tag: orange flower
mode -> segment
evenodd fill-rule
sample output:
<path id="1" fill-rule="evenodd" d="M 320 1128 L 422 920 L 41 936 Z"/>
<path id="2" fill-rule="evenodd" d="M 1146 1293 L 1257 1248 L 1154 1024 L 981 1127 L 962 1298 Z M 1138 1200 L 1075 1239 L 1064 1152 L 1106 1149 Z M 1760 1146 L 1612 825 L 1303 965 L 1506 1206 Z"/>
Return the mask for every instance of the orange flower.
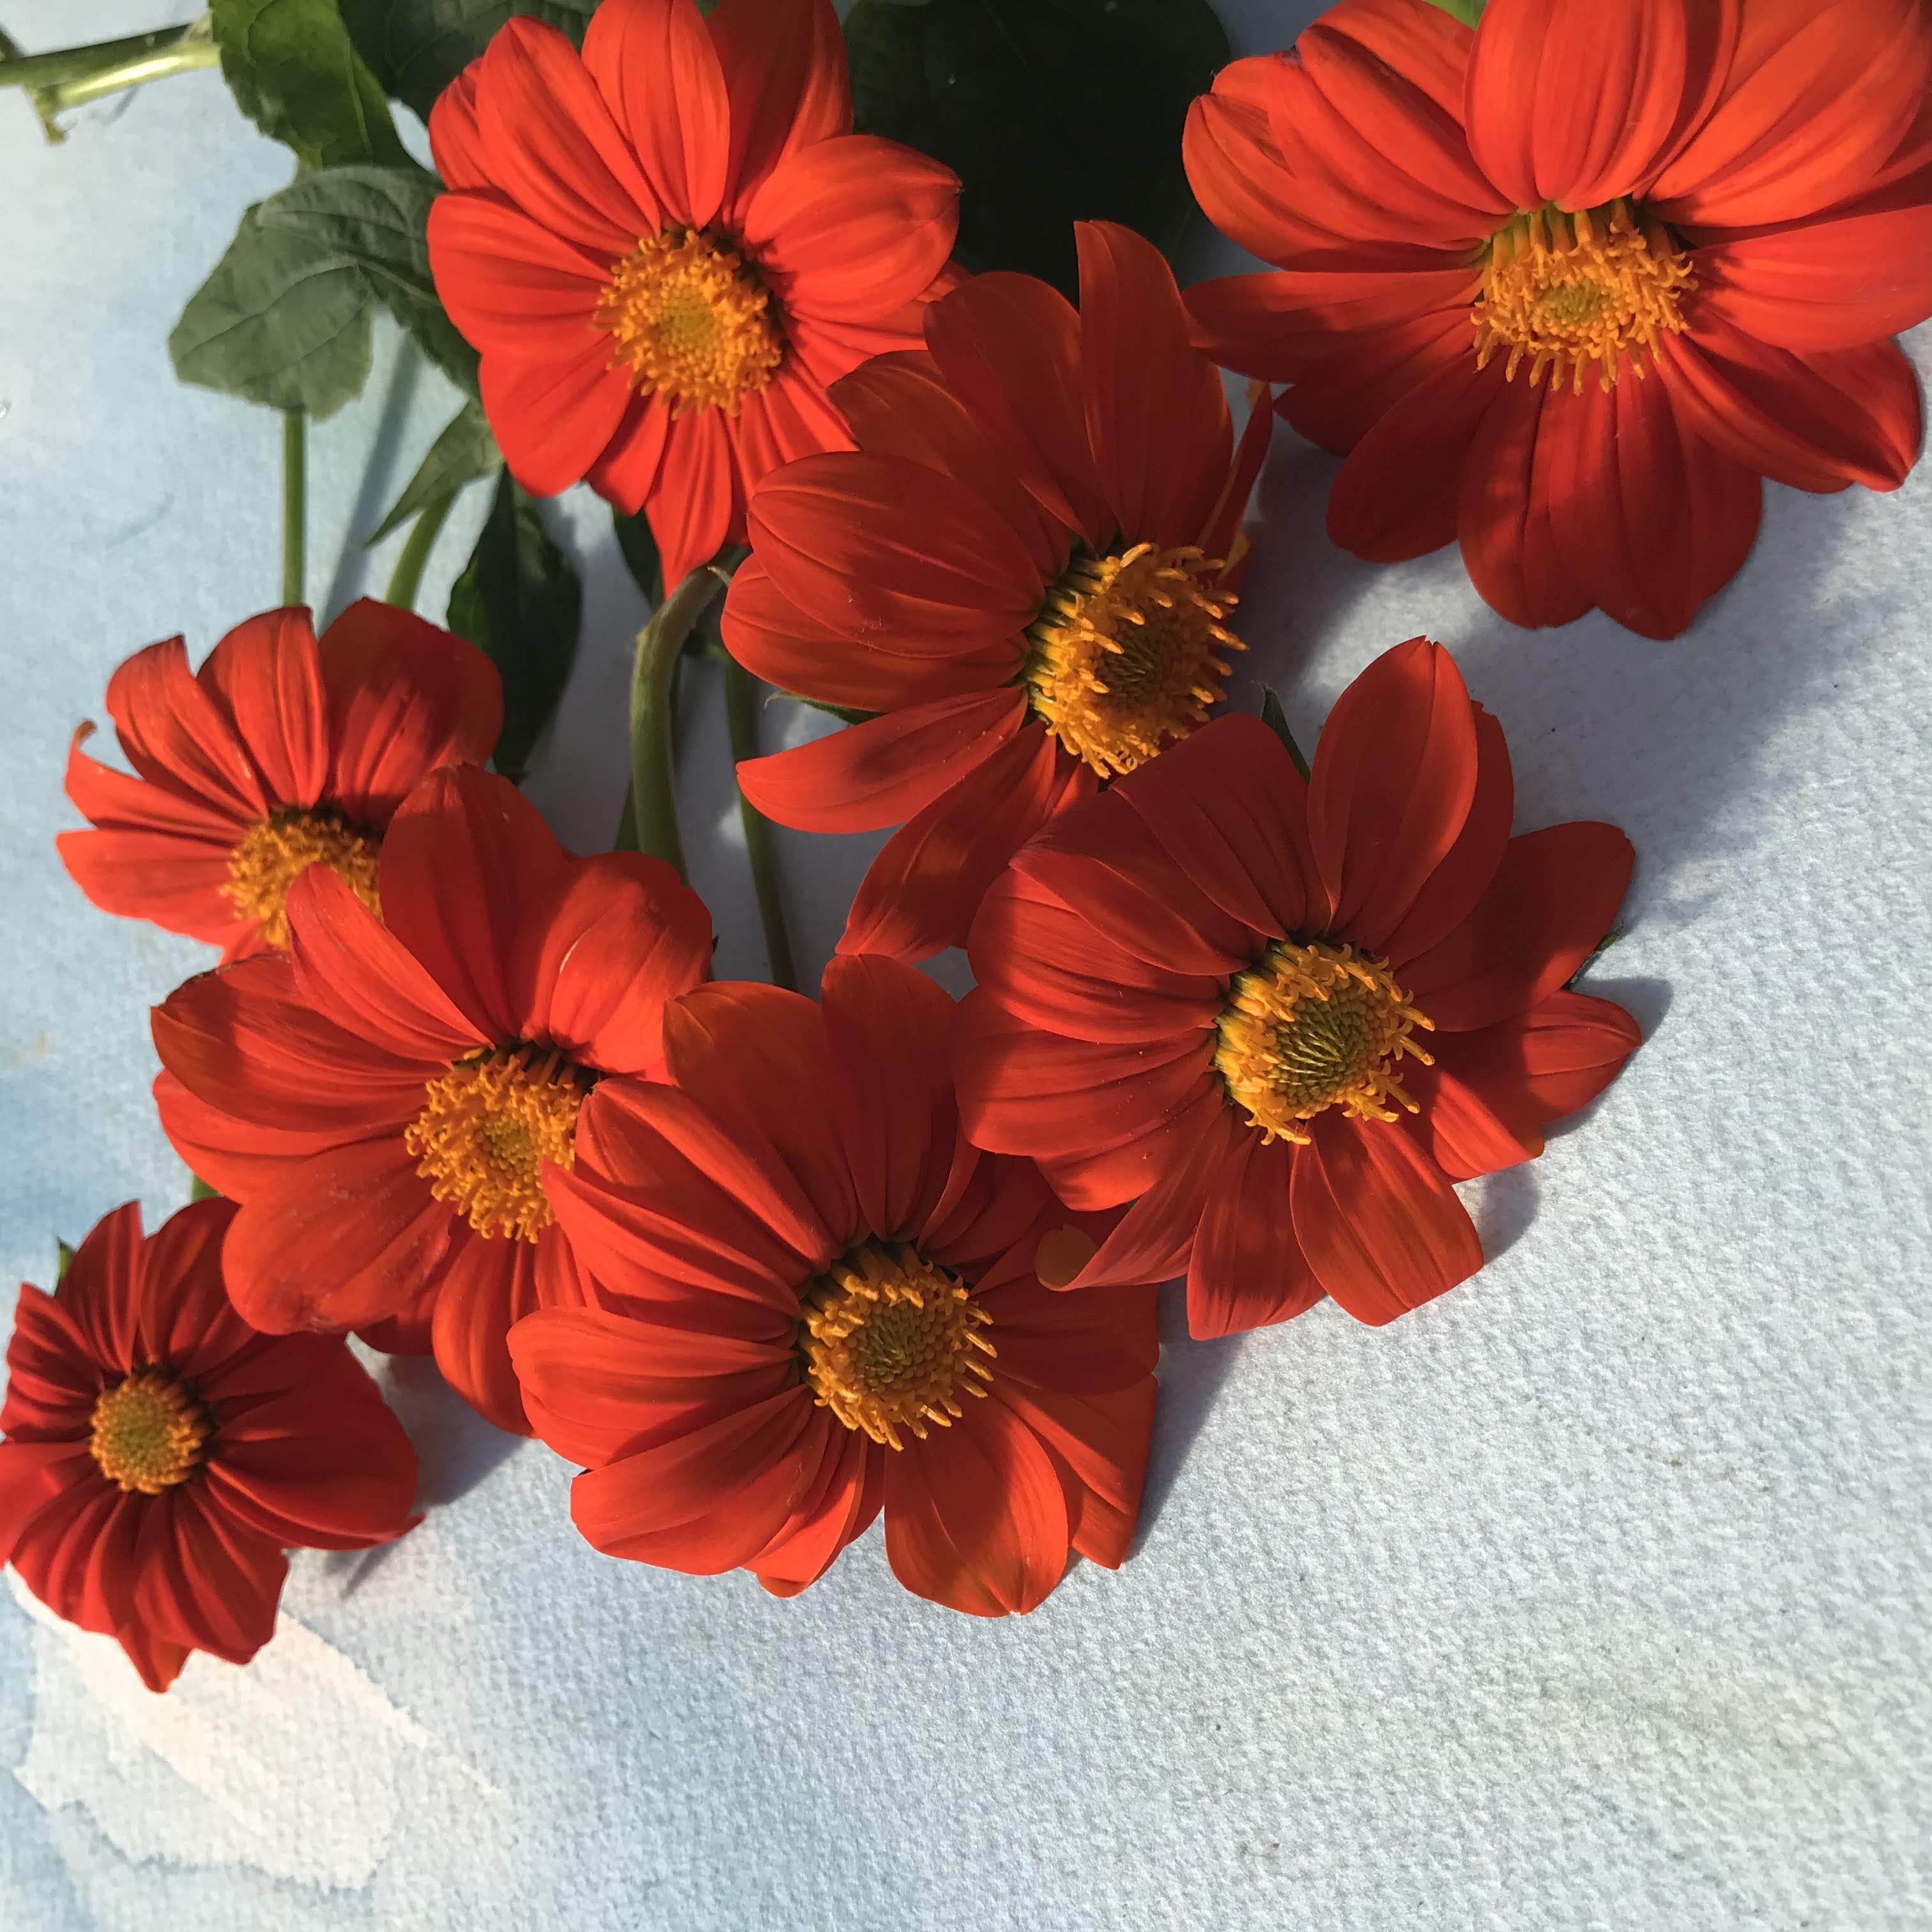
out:
<path id="1" fill-rule="evenodd" d="M 666 864 L 636 854 L 569 856 L 512 784 L 472 767 L 447 767 L 428 778 L 393 820 L 380 861 L 386 920 L 376 919 L 336 875 L 315 868 L 290 892 L 290 949 L 190 980 L 154 1012 L 153 1035 L 164 1068 L 154 1087 L 163 1126 L 190 1168 L 242 1204 L 224 1256 L 229 1291 L 244 1317 L 267 1331 L 356 1329 L 380 1348 L 434 1354 L 445 1376 L 484 1415 L 506 1430 L 526 1427 L 503 1342 L 512 1322 L 538 1304 L 585 1301 L 592 1292 L 555 1222 L 544 1175 L 570 1166 L 584 1096 L 607 1073 L 650 1074 L 660 1062 L 663 1003 L 703 978 L 712 945 L 708 914 Z"/>
<path id="2" fill-rule="evenodd" d="M 1280 740 L 1258 718 L 1230 716 L 1048 829 L 987 896 L 970 937 L 974 975 L 958 1063 L 962 1116 L 978 1144 L 1035 1157 L 1066 1202 L 1083 1210 L 1136 1203 L 1084 1270 L 1065 1269 L 1063 1284 L 1081 1288 L 1187 1274 L 1191 1330 L 1220 1335 L 1298 1315 L 1326 1293 L 1360 1321 L 1382 1324 L 1468 1277 L 1483 1261 L 1477 1234 L 1450 1184 L 1536 1156 L 1545 1125 L 1582 1106 L 1612 1078 L 1639 1037 L 1620 1007 L 1564 989 L 1608 928 L 1630 876 L 1630 847 L 1613 826 L 1576 822 L 1510 838 L 1514 785 L 1500 728 L 1471 701 L 1448 653 L 1418 638 L 1378 659 L 1337 701 L 1305 784 Z"/>
<path id="3" fill-rule="evenodd" d="M 572 1486 L 572 1519 L 605 1553 L 701 1575 L 746 1567 L 780 1596 L 806 1588 L 884 1509 L 888 1561 L 908 1589 L 966 1612 L 991 1616 L 1032 1610 L 1060 1581 L 1070 1547 L 1111 1568 L 1124 1560 L 1138 1508 L 1155 1392 L 1152 1294 L 1062 1299 L 1040 1286 L 1034 1257 L 1069 1221 L 1030 1163 L 976 1155 L 959 1132 L 948 1060 L 956 1009 L 932 981 L 898 962 L 848 957 L 827 967 L 820 1005 L 764 986 L 710 985 L 672 1004 L 664 1018 L 672 1087 L 613 1081 L 586 1102 L 582 1152 L 574 1172 L 550 1177 L 560 1222 L 614 1301 L 608 1310 L 540 1311 L 518 1324 L 510 1344 L 536 1432 L 586 1471 Z"/>
<path id="4" fill-rule="evenodd" d="M 482 400 L 511 471 L 527 489 L 549 495 L 582 478 L 626 512 L 646 510 L 670 584 L 743 532 L 746 493 L 774 464 L 849 442 L 826 386 L 872 354 L 917 341 L 921 304 L 945 276 L 956 226 L 957 180 L 944 168 L 890 141 L 854 135 L 842 39 L 830 0 L 724 0 L 705 20 L 690 0 L 605 0 L 591 18 L 580 57 L 558 30 L 514 17 L 437 100 L 429 128 L 437 165 L 451 190 L 433 206 L 428 236 L 436 286 L 458 328 L 482 351 Z"/>
<path id="5" fill-rule="evenodd" d="M 1346 458 L 1329 501 L 1333 539 L 1371 562 L 1413 558 L 1457 538 L 1475 587 L 1499 613 L 1525 626 L 1565 623 L 1594 607 L 1646 636 L 1675 637 L 1741 566 L 1758 528 L 1763 476 L 1810 491 L 1896 488 L 1917 457 L 1922 416 L 1912 368 L 1887 338 L 1932 314 L 1932 8 L 1923 0 L 1490 0 L 1476 32 L 1416 0 L 1342 0 L 1301 35 L 1292 54 L 1234 62 L 1192 110 L 1185 142 L 1190 180 L 1217 225 L 1282 271 L 1208 282 L 1189 292 L 1199 338 L 1228 366 L 1293 384 L 1278 407 L 1301 434 Z"/>
<path id="6" fill-rule="evenodd" d="M 381 835 L 408 791 L 437 764 L 488 759 L 502 726 L 501 686 L 495 666 L 476 648 L 406 611 L 364 598 L 346 609 L 317 640 L 307 609 L 289 608 L 251 617 L 226 634 L 193 676 L 179 637 L 148 646 L 120 665 L 109 682 L 105 700 L 133 777 L 98 764 L 78 749 L 94 726 L 76 731 L 65 778 L 68 796 L 96 829 L 58 836 L 62 860 L 88 898 L 102 909 L 220 946 L 229 962 L 287 944 L 285 900 L 296 878 L 314 862 L 327 864 L 373 909 Z"/>
<path id="7" fill-rule="evenodd" d="M 919 959 L 963 940 L 981 893 L 1024 841 L 1054 813 L 1192 730 L 1220 700 L 1228 666 L 1238 528 L 1271 422 L 1261 408 L 1237 453 L 1217 371 L 1190 346 L 1173 277 L 1156 249 L 1124 228 L 1078 224 L 1081 311 L 1042 282 L 1004 272 L 976 278 L 928 310 L 926 353 L 878 359 L 837 386 L 860 451 L 808 458 L 766 478 L 752 504 L 754 557 L 736 574 L 722 620 L 726 643 L 745 666 L 787 691 L 885 715 L 809 745 L 740 766 L 746 794 L 770 818 L 809 830 L 854 831 L 907 822 L 878 856 L 855 900 L 840 949 Z"/>
<path id="8" fill-rule="evenodd" d="M 80 1246 L 55 1294 L 22 1286 L 7 1355 L 8 1378 L 0 1432 L 0 1562 L 10 1561 L 33 1593 L 65 1620 L 118 1640 L 151 1690 L 166 1690 L 194 1649 L 245 1664 L 272 1635 L 290 1547 L 352 1549 L 388 1541 L 410 1528 L 418 1464 L 408 1440 L 369 1378 L 338 1338 L 268 1336 L 252 1329 L 231 1306 L 223 1289 L 220 1248 L 236 1211 L 229 1202 L 190 1205 L 144 1239 L 138 1205 L 130 1202 L 104 1217 Z"/>

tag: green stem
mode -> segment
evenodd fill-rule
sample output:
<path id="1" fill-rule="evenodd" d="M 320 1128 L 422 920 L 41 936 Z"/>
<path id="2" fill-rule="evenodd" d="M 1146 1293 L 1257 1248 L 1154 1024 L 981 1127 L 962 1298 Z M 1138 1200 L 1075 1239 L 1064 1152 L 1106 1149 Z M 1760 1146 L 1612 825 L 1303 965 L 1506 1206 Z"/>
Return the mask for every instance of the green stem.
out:
<path id="1" fill-rule="evenodd" d="M 796 983 L 770 821 L 755 808 L 740 786 L 740 808 L 747 851 L 773 983 L 794 991 Z M 724 675 L 728 732 L 734 765 L 758 754 L 752 680 L 736 661 L 726 658 Z"/>
<path id="2" fill-rule="evenodd" d="M 43 92 L 47 105 L 56 109 L 74 106 L 99 96 L 173 74 L 217 64 L 220 55 L 203 17 L 196 22 L 92 45 L 30 55 L 13 53 L 0 60 L 0 87 L 16 86 Z"/>
<path id="3" fill-rule="evenodd" d="M 394 566 L 386 592 L 386 601 L 394 606 L 414 610 L 424 567 L 434 544 L 455 502 L 458 492 L 452 490 L 430 500 L 418 513 Z"/>
<path id="4" fill-rule="evenodd" d="M 688 874 L 677 817 L 672 751 L 672 678 L 685 643 L 700 616 L 725 586 L 727 574 L 707 564 L 690 573 L 655 613 L 638 638 L 631 696 L 632 808 L 635 844 L 619 848 L 638 850 L 665 860 L 688 882 Z"/>
<path id="5" fill-rule="evenodd" d="M 298 408 L 283 411 L 283 561 L 281 603 L 286 608 L 305 603 L 305 412 Z"/>

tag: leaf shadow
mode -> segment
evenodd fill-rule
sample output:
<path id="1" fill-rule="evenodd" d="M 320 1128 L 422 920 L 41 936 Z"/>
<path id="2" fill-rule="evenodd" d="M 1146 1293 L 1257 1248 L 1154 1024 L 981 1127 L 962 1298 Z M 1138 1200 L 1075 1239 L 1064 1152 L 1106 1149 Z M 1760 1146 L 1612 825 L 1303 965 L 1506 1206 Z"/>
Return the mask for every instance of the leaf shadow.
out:
<path id="1" fill-rule="evenodd" d="M 425 368 L 422 356 L 412 352 L 395 356 L 340 551 L 325 597 L 316 613 L 319 629 L 356 596 L 368 591 L 370 556 L 362 546 L 362 537 L 376 527 L 398 489 L 398 464 L 413 402 Z"/>

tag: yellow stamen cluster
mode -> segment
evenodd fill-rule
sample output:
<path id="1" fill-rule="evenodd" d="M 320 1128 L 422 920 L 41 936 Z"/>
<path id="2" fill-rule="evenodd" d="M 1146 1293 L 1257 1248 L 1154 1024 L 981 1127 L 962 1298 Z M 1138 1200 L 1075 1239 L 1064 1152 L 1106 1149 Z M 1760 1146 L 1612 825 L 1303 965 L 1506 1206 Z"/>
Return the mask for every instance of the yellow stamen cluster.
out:
<path id="1" fill-rule="evenodd" d="M 902 1448 L 902 1429 L 923 1440 L 929 1424 L 946 1427 L 963 1412 L 956 1397 L 984 1395 L 992 1374 L 979 1358 L 998 1354 L 981 1331 L 990 1320 L 957 1277 L 907 1245 L 869 1243 L 844 1256 L 805 1292 L 799 1345 L 806 1378 L 817 1398 L 842 1424 L 895 1450 Z"/>
<path id="2" fill-rule="evenodd" d="M 1298 1124 L 1336 1105 L 1357 1118 L 1391 1120 L 1397 1118 L 1390 1103 L 1412 1112 L 1418 1111 L 1396 1078 L 1397 1064 L 1405 1054 L 1430 1065 L 1432 1059 L 1410 1038 L 1412 1028 L 1432 1030 L 1431 1022 L 1407 1002 L 1384 964 L 1346 945 L 1282 940 L 1274 944 L 1256 967 L 1235 976 L 1217 1023 L 1214 1062 L 1232 1099 L 1269 1143 L 1279 1138 L 1305 1144 L 1311 1138 Z"/>
<path id="3" fill-rule="evenodd" d="M 736 412 L 744 395 L 764 389 L 782 359 L 783 345 L 769 294 L 739 255 L 699 232 L 675 228 L 646 238 L 613 266 L 610 280 L 593 310 L 593 324 L 614 338 L 614 368 L 626 368 L 634 389 L 662 396 L 675 418 L 704 407 Z"/>
<path id="4" fill-rule="evenodd" d="M 1224 566 L 1193 548 L 1159 549 L 1145 542 L 1106 557 L 1077 552 L 1026 633 L 1030 646 L 1023 673 L 1033 710 L 1058 741 L 1105 778 L 1126 773 L 1158 754 L 1166 742 L 1187 736 L 1219 700 L 1228 667 L 1220 652 L 1245 648 L 1221 623 L 1236 599 L 1213 584 Z"/>
<path id="5" fill-rule="evenodd" d="M 1493 237 L 1489 248 L 1482 296 L 1472 307 L 1479 368 L 1502 348 L 1508 350 L 1507 379 L 1527 359 L 1532 385 L 1553 368 L 1552 386 L 1570 381 L 1574 393 L 1581 394 L 1586 365 L 1593 365 L 1606 392 L 1617 381 L 1626 357 L 1640 377 L 1646 374 L 1642 352 L 1656 352 L 1662 334 L 1685 331 L 1681 301 L 1695 285 L 1695 274 L 1666 228 L 1619 200 L 1604 208 L 1569 213 L 1550 207 L 1520 214 Z"/>
<path id="6" fill-rule="evenodd" d="M 420 1156 L 417 1173 L 430 1182 L 433 1196 L 452 1204 L 478 1234 L 534 1240 L 555 1217 L 541 1178 L 544 1162 L 574 1167 L 574 1131 L 588 1082 L 583 1071 L 553 1049 L 523 1046 L 506 1048 L 454 1064 L 448 1074 L 426 1082 L 426 1104 L 404 1135 L 408 1150 Z"/>
<path id="7" fill-rule="evenodd" d="M 229 881 L 220 890 L 235 905 L 238 919 L 263 921 L 263 936 L 272 946 L 286 948 L 290 939 L 285 902 L 295 881 L 312 863 L 324 863 L 340 876 L 371 913 L 380 914 L 378 882 L 379 839 L 327 810 L 286 809 L 255 823 L 231 851 L 228 862 Z"/>
<path id="8" fill-rule="evenodd" d="M 104 1477 L 127 1492 L 154 1496 L 187 1479 L 202 1461 L 214 1425 L 205 1408 L 188 1387 L 163 1371 L 152 1367 L 139 1370 L 100 1395 L 92 1412 L 89 1450 Z"/>

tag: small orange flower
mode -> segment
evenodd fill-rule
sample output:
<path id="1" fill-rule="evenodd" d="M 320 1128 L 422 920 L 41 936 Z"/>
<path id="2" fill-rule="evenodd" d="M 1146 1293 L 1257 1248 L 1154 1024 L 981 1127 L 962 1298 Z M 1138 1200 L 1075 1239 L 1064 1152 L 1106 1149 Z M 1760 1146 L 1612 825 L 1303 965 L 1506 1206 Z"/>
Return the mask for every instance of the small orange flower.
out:
<path id="1" fill-rule="evenodd" d="M 94 727 L 82 725 L 69 755 L 66 790 L 95 830 L 58 835 L 62 860 L 88 898 L 100 908 L 220 946 L 229 962 L 287 944 L 286 900 L 296 877 L 316 861 L 328 866 L 374 910 L 381 836 L 408 791 L 440 764 L 487 760 L 502 726 L 501 685 L 496 668 L 479 650 L 406 611 L 366 598 L 350 605 L 317 640 L 307 609 L 289 608 L 253 616 L 226 634 L 193 676 L 178 637 L 147 647 L 121 665 L 109 682 L 105 700 L 134 776 L 98 764 L 77 748 Z"/>
<path id="2" fill-rule="evenodd" d="M 503 1339 L 517 1317 L 539 1304 L 583 1303 L 592 1294 L 554 1219 L 545 1175 L 570 1166 L 584 1098 L 607 1073 L 650 1074 L 660 1063 L 663 1003 L 703 978 L 712 946 L 709 914 L 667 864 L 638 854 L 567 854 L 514 784 L 470 766 L 432 773 L 392 822 L 379 866 L 386 918 L 378 921 L 338 875 L 316 867 L 290 895 L 290 948 L 190 980 L 154 1012 L 152 1030 L 164 1068 L 154 1088 L 163 1127 L 190 1168 L 242 1204 L 224 1256 L 229 1291 L 244 1317 L 266 1330 L 355 1329 L 382 1348 L 434 1352 L 446 1377 L 483 1414 L 505 1429 L 526 1428 Z"/>
<path id="3" fill-rule="evenodd" d="M 0 1562 L 10 1561 L 34 1593 L 64 1620 L 118 1640 L 151 1690 L 166 1690 L 194 1649 L 244 1664 L 272 1636 L 290 1547 L 354 1549 L 390 1540 L 411 1526 L 417 1458 L 375 1385 L 339 1338 L 267 1336 L 250 1328 L 224 1292 L 220 1250 L 236 1212 L 231 1202 L 207 1200 L 184 1209 L 146 1239 L 133 1202 L 106 1216 L 82 1244 L 54 1294 L 23 1286 L 6 1355 L 8 1378 L 0 1432 Z"/>
<path id="4" fill-rule="evenodd" d="M 1448 654 L 1420 638 L 1383 656 L 1346 691 L 1324 727 L 1306 783 L 1273 732 L 1253 716 L 1228 716 L 1047 830 L 987 896 L 970 937 L 974 975 L 958 1065 L 962 1117 L 977 1144 L 1035 1158 L 1070 1205 L 1094 1210 L 1134 1203 L 1094 1257 L 1061 1276 L 1076 1288 L 1186 1276 L 1192 1332 L 1220 1335 L 1297 1316 L 1326 1294 L 1361 1322 L 1384 1323 L 1474 1274 L 1484 1258 L 1475 1230 L 1450 1184 L 1535 1157 L 1545 1124 L 1580 1108 L 1610 1082 L 1638 1042 L 1635 1026 L 1618 1006 L 1564 989 L 1607 930 L 1630 876 L 1631 848 L 1614 826 L 1580 821 L 1511 838 L 1512 773 L 1499 727 L 1471 701 Z"/>
<path id="5" fill-rule="evenodd" d="M 1152 1293 L 1064 1299 L 1041 1286 L 1037 1256 L 1069 1241 L 1090 1250 L 1030 1163 L 975 1154 L 960 1135 L 949 1062 L 956 1008 L 932 981 L 898 962 L 848 956 L 827 967 L 820 1005 L 767 986 L 713 984 L 674 1001 L 664 1018 L 671 1086 L 610 1082 L 586 1102 L 583 1151 L 573 1172 L 550 1177 L 560 1220 L 613 1300 L 608 1310 L 540 1311 L 518 1324 L 510 1344 L 536 1432 L 586 1471 L 572 1486 L 572 1520 L 605 1553 L 700 1575 L 748 1568 L 777 1595 L 802 1591 L 883 1511 L 888 1560 L 907 1588 L 959 1610 L 987 1617 L 1031 1610 L 1059 1583 L 1071 1548 L 1111 1568 L 1124 1561 L 1139 1506 L 1155 1395 Z"/>
<path id="6" fill-rule="evenodd" d="M 958 182 L 945 168 L 888 140 L 854 135 L 842 36 L 829 0 L 724 0 L 705 19 L 690 0 L 604 0 L 591 18 L 580 56 L 554 27 L 514 17 L 437 100 L 429 128 L 437 164 L 450 190 L 433 206 L 428 237 L 436 286 L 459 329 L 481 350 L 482 400 L 511 471 L 527 489 L 549 495 L 582 478 L 626 512 L 646 510 L 670 584 L 743 533 L 746 493 L 776 464 L 850 442 L 826 386 L 872 354 L 916 343 L 922 302 L 947 281 Z"/>
<path id="7" fill-rule="evenodd" d="M 1236 62 L 1193 107 L 1184 143 L 1190 181 L 1216 224 L 1280 272 L 1226 278 L 1189 291 L 1198 338 L 1228 366 L 1291 384 L 1278 408 L 1303 435 L 1346 458 L 1329 500 L 1333 539 L 1371 562 L 1410 559 L 1456 539 L 1480 595 L 1516 624 L 1560 625 L 1595 607 L 1644 635 L 1672 638 L 1739 568 L 1756 534 L 1764 477 L 1810 491 L 1897 488 L 1917 458 L 1922 422 L 1912 368 L 1888 338 L 1932 314 L 1932 8 L 1925 0 L 1490 0 L 1475 32 L 1420 0 L 1341 0 L 1302 34 L 1292 54 Z"/>
<path id="8" fill-rule="evenodd" d="M 806 830 L 850 832 L 906 822 L 872 866 L 853 906 L 840 950 L 918 959 L 963 940 L 980 895 L 1027 837 L 1058 811 L 1196 728 L 1220 700 L 1232 652 L 1238 530 L 1272 420 L 1258 407 L 1238 450 L 1218 372 L 1190 344 L 1172 272 L 1150 243 L 1108 223 L 1077 224 L 1082 308 L 1033 278 L 1000 272 L 976 278 L 927 311 L 927 353 L 880 358 L 837 386 L 860 450 L 806 459 L 766 478 L 751 508 L 754 556 L 735 576 L 723 616 L 724 640 L 741 663 L 784 690 L 884 715 L 826 738 L 740 766 L 745 793 L 770 818 Z"/>

